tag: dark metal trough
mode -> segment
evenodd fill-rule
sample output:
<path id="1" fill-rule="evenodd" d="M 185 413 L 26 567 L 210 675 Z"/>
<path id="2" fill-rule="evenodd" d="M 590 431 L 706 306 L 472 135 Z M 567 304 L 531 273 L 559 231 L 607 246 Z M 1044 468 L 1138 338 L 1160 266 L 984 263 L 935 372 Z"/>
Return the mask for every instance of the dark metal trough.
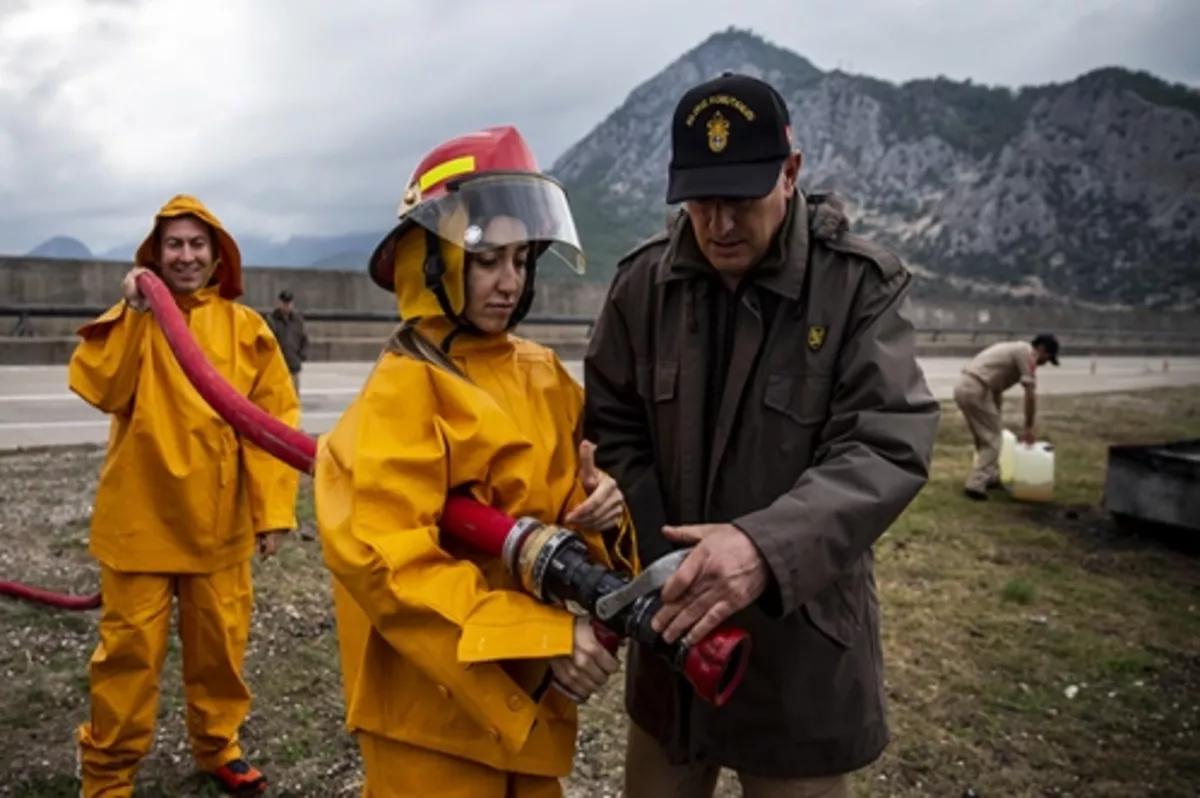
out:
<path id="1" fill-rule="evenodd" d="M 1157 524 L 1200 533 L 1200 437 L 1150 445 L 1116 445 L 1109 448 L 1106 480 L 1103 499 L 1103 507 L 1123 524 Z"/>

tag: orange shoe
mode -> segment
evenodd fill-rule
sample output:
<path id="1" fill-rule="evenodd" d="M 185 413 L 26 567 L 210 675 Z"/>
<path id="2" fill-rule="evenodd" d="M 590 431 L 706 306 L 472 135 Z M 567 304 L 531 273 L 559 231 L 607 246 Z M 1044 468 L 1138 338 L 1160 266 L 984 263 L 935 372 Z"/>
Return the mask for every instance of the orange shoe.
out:
<path id="1" fill-rule="evenodd" d="M 241 759 L 234 759 L 212 772 L 212 776 L 218 781 L 225 792 L 232 795 L 255 795 L 264 792 L 267 786 L 267 779 L 260 771 Z"/>

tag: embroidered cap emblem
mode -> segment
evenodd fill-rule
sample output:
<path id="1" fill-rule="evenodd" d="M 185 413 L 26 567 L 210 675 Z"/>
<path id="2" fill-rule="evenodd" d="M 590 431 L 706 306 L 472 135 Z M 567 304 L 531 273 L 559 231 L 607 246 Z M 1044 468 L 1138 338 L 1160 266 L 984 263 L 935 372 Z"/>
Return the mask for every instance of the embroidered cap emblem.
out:
<path id="1" fill-rule="evenodd" d="M 706 124 L 708 146 L 713 153 L 720 153 L 727 147 L 730 127 L 728 120 L 717 110 Z"/>
<path id="2" fill-rule="evenodd" d="M 815 352 L 820 350 L 826 338 L 827 328 L 822 325 L 813 325 L 808 328 L 807 341 L 808 346 L 811 351 Z"/>

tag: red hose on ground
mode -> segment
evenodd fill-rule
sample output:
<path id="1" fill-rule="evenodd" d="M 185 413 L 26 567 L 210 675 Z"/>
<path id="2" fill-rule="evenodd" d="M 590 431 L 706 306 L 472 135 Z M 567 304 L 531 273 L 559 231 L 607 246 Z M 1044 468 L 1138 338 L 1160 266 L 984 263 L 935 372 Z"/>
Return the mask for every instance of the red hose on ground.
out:
<path id="1" fill-rule="evenodd" d="M 32 603 L 45 605 L 61 609 L 74 610 L 86 610 L 99 608 L 101 601 L 101 596 L 99 592 L 91 595 L 78 596 L 51 591 L 11 581 L 0 580 L 0 595 L 5 595 L 24 600 Z"/>

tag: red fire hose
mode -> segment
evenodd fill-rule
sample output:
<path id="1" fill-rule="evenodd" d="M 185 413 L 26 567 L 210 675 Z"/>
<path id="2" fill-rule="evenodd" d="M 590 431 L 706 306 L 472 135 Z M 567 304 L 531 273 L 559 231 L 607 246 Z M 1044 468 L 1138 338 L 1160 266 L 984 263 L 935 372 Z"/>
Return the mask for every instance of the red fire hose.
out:
<path id="1" fill-rule="evenodd" d="M 690 647 L 681 641 L 668 645 L 650 626 L 650 620 L 661 605 L 658 590 L 686 553 L 680 551 L 656 561 L 632 582 L 592 562 L 581 538 L 569 530 L 527 518 L 516 519 L 465 496 L 451 496 L 445 504 L 439 526 L 443 532 L 501 559 L 525 590 L 547 602 L 575 602 L 591 612 L 598 636 L 614 651 L 621 638 L 630 637 L 647 645 L 686 677 L 701 698 L 719 705 L 725 703 L 741 681 L 748 659 L 750 640 L 743 630 L 724 627 Z M 185 375 L 213 410 L 244 437 L 301 472 L 312 474 L 318 441 L 301 431 L 287 426 L 242 396 L 215 370 L 198 345 L 165 285 L 152 272 L 140 275 L 138 283 Z M 72 597 L 11 582 L 0 582 L 0 593 L 66 609 L 90 609 L 100 605 L 100 595 Z"/>
<path id="2" fill-rule="evenodd" d="M 78 596 L 51 591 L 11 581 L 0 580 L 0 595 L 5 595 L 35 603 L 62 609 L 75 610 L 86 610 L 98 608 L 101 602 L 101 596 L 99 592 L 91 595 Z"/>

